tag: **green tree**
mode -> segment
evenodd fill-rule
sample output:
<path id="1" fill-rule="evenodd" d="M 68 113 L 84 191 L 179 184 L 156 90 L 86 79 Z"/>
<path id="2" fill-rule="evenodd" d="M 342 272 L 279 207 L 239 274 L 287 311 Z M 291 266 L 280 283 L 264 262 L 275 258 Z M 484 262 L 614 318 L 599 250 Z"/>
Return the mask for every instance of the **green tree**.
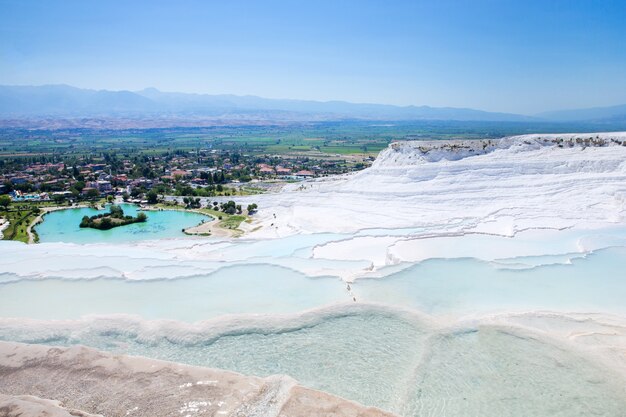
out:
<path id="1" fill-rule="evenodd" d="M 147 215 L 143 212 L 139 212 L 137 216 L 137 221 L 140 222 L 145 222 L 147 219 Z"/>
<path id="2" fill-rule="evenodd" d="M 80 225 L 81 228 L 88 227 L 90 223 L 90 219 L 89 217 L 85 215 L 82 219 Z"/>
<path id="3" fill-rule="evenodd" d="M 0 195 L 0 207 L 1 207 L 5 210 L 8 208 L 12 201 L 10 197 L 7 195 Z"/>
<path id="4" fill-rule="evenodd" d="M 100 226 L 101 229 L 105 230 L 109 229 L 113 227 L 111 219 L 109 217 L 105 217 L 101 219 Z"/>
<path id="5" fill-rule="evenodd" d="M 137 198 L 139 197 L 146 192 L 145 188 L 143 187 L 134 187 L 131 191 L 131 196 L 135 198 Z"/>
<path id="6" fill-rule="evenodd" d="M 158 194 L 153 190 L 149 191 L 146 196 L 148 203 L 152 204 L 156 204 L 158 201 Z"/>
<path id="7" fill-rule="evenodd" d="M 13 183 L 10 181 L 5 181 L 3 184 L 6 192 L 10 192 L 14 190 Z"/>
<path id="8" fill-rule="evenodd" d="M 236 205 L 234 201 L 231 200 L 224 204 L 222 211 L 226 213 L 231 215 L 235 214 L 237 210 Z"/>
<path id="9" fill-rule="evenodd" d="M 65 199 L 65 198 L 63 195 L 59 194 L 54 194 L 52 198 L 57 205 L 61 204 Z"/>
<path id="10" fill-rule="evenodd" d="M 87 195 L 90 198 L 97 198 L 99 195 L 99 191 L 96 189 L 93 188 L 88 190 Z"/>
<path id="11" fill-rule="evenodd" d="M 110 211 L 111 217 L 115 218 L 119 218 L 121 219 L 124 217 L 124 213 L 123 209 L 119 206 L 115 205 L 113 205 L 110 207 Z"/>

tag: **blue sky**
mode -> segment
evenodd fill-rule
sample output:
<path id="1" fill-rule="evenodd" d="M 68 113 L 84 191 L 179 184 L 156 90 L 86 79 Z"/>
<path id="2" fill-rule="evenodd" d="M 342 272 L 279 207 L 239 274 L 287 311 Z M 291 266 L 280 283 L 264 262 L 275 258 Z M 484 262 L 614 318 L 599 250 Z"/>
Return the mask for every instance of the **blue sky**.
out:
<path id="1" fill-rule="evenodd" d="M 271 1 L 208 1 L 180 0 L 174 1 L 0 0 L 0 84 L 68 84 L 86 88 L 135 90 L 153 86 L 165 91 L 247 94 L 269 97 L 462 107 L 530 114 L 547 110 L 621 104 L 626 102 L 626 0 L 618 1 L 505 1 L 486 0 L 448 1 Z"/>

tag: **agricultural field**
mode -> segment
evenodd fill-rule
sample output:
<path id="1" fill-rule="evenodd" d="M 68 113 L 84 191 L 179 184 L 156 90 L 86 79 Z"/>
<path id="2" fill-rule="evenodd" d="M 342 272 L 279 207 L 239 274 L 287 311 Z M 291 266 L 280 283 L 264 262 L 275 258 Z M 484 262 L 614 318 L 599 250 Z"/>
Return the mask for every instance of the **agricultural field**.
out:
<path id="1" fill-rule="evenodd" d="M 270 126 L 225 126 L 190 128 L 134 129 L 119 130 L 87 129 L 32 130 L 26 129 L 0 129 L 0 159 L 29 157 L 45 155 L 51 156 L 68 155 L 83 157 L 103 152 L 116 152 L 126 155 L 142 154 L 147 156 L 177 151 L 196 151 L 200 149 L 215 149 L 244 152 L 256 155 L 270 154 L 283 155 L 306 155 L 322 158 L 334 155 L 363 155 L 374 156 L 390 142 L 396 140 L 418 140 L 495 138 L 534 131 L 546 132 L 585 131 L 598 130 L 596 125 L 568 125 L 550 123 L 421 121 L 411 122 L 377 123 L 358 121 L 298 123 Z"/>

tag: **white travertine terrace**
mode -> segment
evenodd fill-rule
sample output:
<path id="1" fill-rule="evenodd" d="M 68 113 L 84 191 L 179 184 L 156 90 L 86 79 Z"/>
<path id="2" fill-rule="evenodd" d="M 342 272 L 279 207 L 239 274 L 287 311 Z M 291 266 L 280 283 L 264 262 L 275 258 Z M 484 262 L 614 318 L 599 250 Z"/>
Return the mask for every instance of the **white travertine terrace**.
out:
<path id="1" fill-rule="evenodd" d="M 371 168 L 354 174 L 291 186 L 286 192 L 261 198 L 262 207 L 272 208 L 261 212 L 261 228 L 255 234 L 259 236 L 279 236 L 304 232 L 352 232 L 368 228 L 402 228 L 437 226 L 451 232 L 478 230 L 510 236 L 518 230 L 544 227 L 557 228 L 624 223 L 626 206 L 626 132 L 615 133 L 528 135 L 504 138 L 499 140 L 415 141 L 394 143 L 381 152 Z"/>

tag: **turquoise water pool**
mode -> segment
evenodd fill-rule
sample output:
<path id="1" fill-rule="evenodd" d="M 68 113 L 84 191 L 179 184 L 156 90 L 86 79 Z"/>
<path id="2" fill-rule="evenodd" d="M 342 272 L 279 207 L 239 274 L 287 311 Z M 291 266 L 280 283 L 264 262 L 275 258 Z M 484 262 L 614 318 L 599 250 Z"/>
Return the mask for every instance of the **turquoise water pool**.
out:
<path id="1" fill-rule="evenodd" d="M 343 262 L 354 262 L 353 268 L 368 268 L 366 262 L 311 258 L 312 248 L 329 241 L 341 241 L 346 236 L 333 234 L 301 235 L 272 240 L 166 240 L 122 245 L 115 242 L 168 236 L 166 231 L 128 236 L 124 227 L 105 232 L 77 228 L 82 215 L 92 215 L 96 210 L 82 209 L 50 214 L 41 226 L 51 227 L 50 234 L 43 233 L 41 246 L 0 241 L 0 316 L 0 340 L 68 346 L 80 344 L 104 350 L 218 368 L 259 376 L 288 374 L 307 386 L 397 413 L 401 417 L 515 417 L 519 416 L 550 417 L 622 416 L 626 405 L 625 379 L 594 356 L 541 329 L 561 328 L 579 334 L 579 328 L 558 320 L 558 313 L 579 312 L 624 316 L 626 293 L 626 250 L 621 230 L 568 233 L 545 244 L 539 254 L 488 261 L 469 257 L 435 258 L 399 268 L 384 278 L 358 279 L 349 286 L 334 274 L 307 276 L 301 270 L 332 271 Z M 480 319 L 493 313 L 548 311 L 552 322 L 543 317 L 508 323 Z M 171 226 L 172 233 L 201 220 L 202 216 L 180 212 L 147 212 L 153 219 L 177 214 L 190 224 Z M 587 330 L 592 338 L 611 338 L 615 330 L 590 326 L 576 318 L 571 321 Z M 110 233 L 109 243 L 75 246 L 57 242 L 102 242 Z M 569 253 L 571 241 L 594 251 Z M 129 214 L 135 214 L 134 207 L 125 207 Z"/>
<path id="2" fill-rule="evenodd" d="M 91 243 L 106 242 L 124 242 L 142 240 L 182 237 L 186 236 L 181 230 L 193 226 L 210 219 L 210 217 L 197 213 L 171 210 L 155 211 L 147 211 L 148 221 L 144 223 L 137 223 L 108 230 L 100 230 L 78 227 L 83 216 L 91 216 L 109 211 L 89 208 L 76 208 L 51 212 L 44 216 L 44 221 L 35 227 L 41 242 Z M 137 206 L 130 204 L 121 204 L 125 214 L 135 216 L 137 212 Z"/>
<path id="3" fill-rule="evenodd" d="M 568 264 L 548 265 L 524 270 L 502 270 L 492 264 L 472 259 L 431 260 L 396 273 L 386 278 L 358 280 L 351 284 L 351 293 L 347 291 L 346 284 L 337 278 L 327 277 L 311 278 L 288 268 L 260 263 L 234 264 L 205 273 L 172 280 L 183 272 L 182 266 L 173 267 L 172 262 L 192 266 L 201 261 L 142 258 L 146 253 L 140 252 L 127 259 L 105 253 L 93 257 L 87 257 L 82 264 L 79 259 L 59 258 L 57 264 L 50 263 L 49 279 L 22 279 L 11 273 L 0 274 L 0 302 L 0 317 L 21 317 L 37 319 L 72 320 L 91 314 L 107 315 L 124 313 L 136 315 L 146 319 L 168 319 L 193 322 L 215 318 L 227 314 L 272 314 L 293 313 L 336 303 L 352 303 L 352 294 L 361 302 L 383 304 L 414 310 L 434 315 L 450 315 L 487 314 L 505 311 L 549 310 L 554 311 L 590 311 L 608 314 L 626 315 L 626 281 L 622 278 L 626 266 L 626 247 L 604 249 Z M 123 262 L 136 273 L 126 273 L 134 277 L 150 276 L 150 279 L 114 279 L 122 272 L 111 270 Z M 71 262 L 79 270 L 72 274 L 62 270 L 62 264 Z M 31 263 L 36 266 L 43 262 L 34 258 Z M 26 262 L 12 256 L 19 265 Z M 66 278 L 51 278 L 56 274 Z M 24 303 L 27 298 L 35 303 Z M 104 267 L 108 262 L 112 268 Z"/>
<path id="4" fill-rule="evenodd" d="M 213 318 L 228 314 L 260 313 L 265 314 L 292 313 L 321 306 L 350 300 L 341 280 L 330 278 L 320 278 L 312 279 L 285 268 L 267 265 L 242 265 L 222 269 L 214 273 L 198 277 L 172 280 L 166 279 L 129 281 L 116 279 L 74 280 L 52 279 L 38 281 L 24 280 L 0 287 L 0 317 L 27 317 L 39 319 L 72 319 L 92 314 L 104 315 L 119 314 L 132 314 L 147 319 L 170 319 L 191 322 Z M 40 301 L 35 306 L 22 300 L 36 298 Z M 168 272 L 168 268 L 162 268 L 162 272 Z"/>

